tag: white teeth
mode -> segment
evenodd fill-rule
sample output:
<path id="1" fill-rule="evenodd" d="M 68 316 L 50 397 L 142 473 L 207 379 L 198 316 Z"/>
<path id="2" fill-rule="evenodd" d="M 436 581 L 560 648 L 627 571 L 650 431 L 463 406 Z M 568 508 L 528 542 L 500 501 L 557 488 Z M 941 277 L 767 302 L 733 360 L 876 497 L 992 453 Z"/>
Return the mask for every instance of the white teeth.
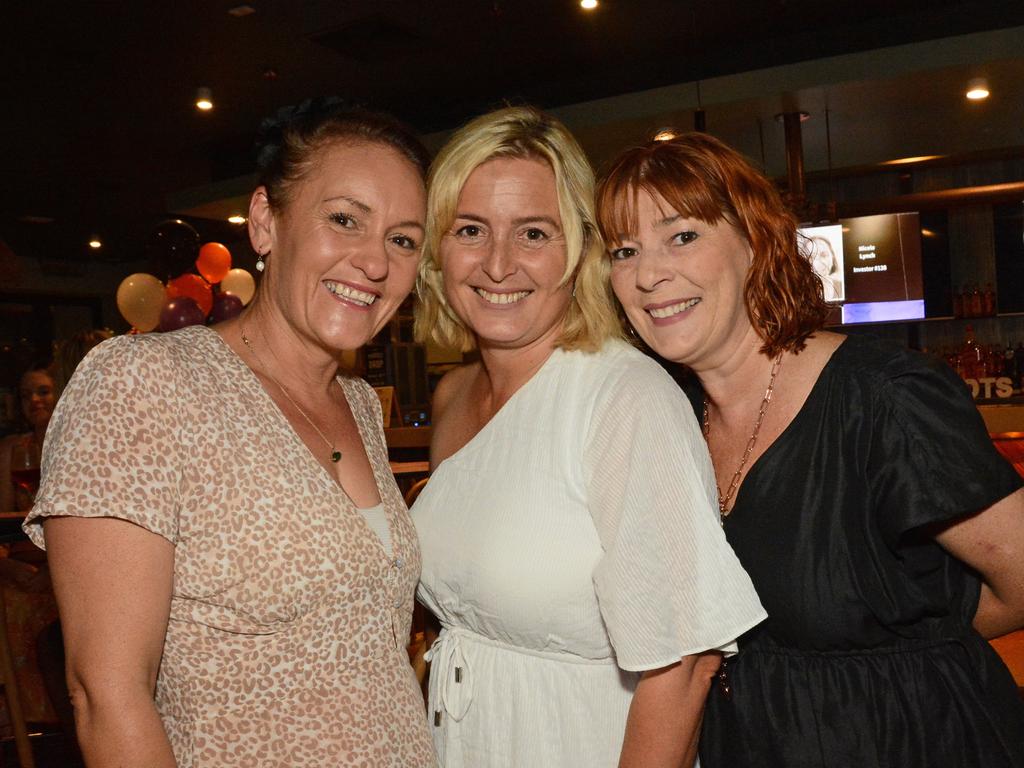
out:
<path id="1" fill-rule="evenodd" d="M 699 303 L 699 297 L 680 303 L 665 307 L 648 310 L 652 317 L 656 319 L 662 319 L 667 318 L 682 312 Z"/>
<path id="2" fill-rule="evenodd" d="M 529 295 L 530 291 L 521 291 L 509 293 L 493 293 L 480 288 L 475 288 L 476 293 L 489 303 L 503 305 L 517 302 Z"/>
<path id="3" fill-rule="evenodd" d="M 324 282 L 327 289 L 336 295 L 353 302 L 365 305 L 370 305 L 378 298 L 373 294 L 357 290 L 346 285 L 329 281 Z"/>

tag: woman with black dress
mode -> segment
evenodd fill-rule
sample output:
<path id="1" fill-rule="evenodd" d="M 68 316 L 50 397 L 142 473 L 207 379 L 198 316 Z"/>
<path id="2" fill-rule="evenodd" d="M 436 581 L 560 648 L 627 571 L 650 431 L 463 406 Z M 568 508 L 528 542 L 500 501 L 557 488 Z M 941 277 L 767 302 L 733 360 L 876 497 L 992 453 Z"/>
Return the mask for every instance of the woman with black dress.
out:
<path id="1" fill-rule="evenodd" d="M 704 768 L 727 766 L 857 766 L 1024 766 L 1024 709 L 1010 674 L 985 640 L 1024 625 L 1024 495 L 1019 477 L 995 451 L 963 383 L 941 362 L 881 341 L 821 331 L 826 313 L 820 282 L 798 247 L 794 221 L 770 183 L 734 151 L 707 135 L 691 134 L 629 150 L 614 163 L 599 189 L 599 219 L 609 249 L 610 281 L 632 328 L 656 353 L 690 367 L 700 384 L 691 395 L 716 467 L 723 527 L 770 616 L 740 640 L 740 653 L 723 667 L 709 697 L 699 754 Z"/>

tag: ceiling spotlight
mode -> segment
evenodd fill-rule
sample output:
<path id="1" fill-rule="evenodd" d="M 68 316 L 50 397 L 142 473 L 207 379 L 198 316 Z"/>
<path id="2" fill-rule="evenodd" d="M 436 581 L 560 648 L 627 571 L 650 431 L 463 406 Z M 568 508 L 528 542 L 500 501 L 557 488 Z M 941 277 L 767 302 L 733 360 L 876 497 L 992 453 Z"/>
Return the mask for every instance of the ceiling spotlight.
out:
<path id="1" fill-rule="evenodd" d="M 96 250 L 100 249 L 102 247 L 102 243 L 99 239 L 94 237 L 94 238 L 90 239 L 88 243 L 89 248 Z"/>
<path id="2" fill-rule="evenodd" d="M 247 219 L 243 215 L 236 214 L 228 217 L 227 221 L 233 224 L 240 225 L 246 223 Z"/>
<path id="3" fill-rule="evenodd" d="M 671 140 L 676 137 L 677 133 L 673 130 L 668 128 L 659 130 L 654 136 L 653 139 L 656 141 L 667 141 Z"/>
<path id="4" fill-rule="evenodd" d="M 966 98 L 975 101 L 986 99 L 990 94 L 987 82 L 984 78 L 974 78 L 969 81 L 967 90 L 965 94 Z"/>
<path id="5" fill-rule="evenodd" d="M 580 0 L 580 7 L 586 10 L 592 10 L 598 7 L 598 0 Z"/>
<path id="6" fill-rule="evenodd" d="M 923 155 L 921 156 L 913 156 L 889 160 L 880 162 L 879 165 L 892 166 L 916 164 L 943 158 L 943 155 Z"/>
<path id="7" fill-rule="evenodd" d="M 243 18 L 253 14 L 257 11 L 250 5 L 246 4 L 242 4 L 226 10 L 228 14 L 236 18 Z"/>
<path id="8" fill-rule="evenodd" d="M 199 87 L 197 90 L 195 104 L 196 108 L 202 111 L 207 111 L 212 110 L 213 106 L 212 97 L 212 90 L 208 87 Z"/>

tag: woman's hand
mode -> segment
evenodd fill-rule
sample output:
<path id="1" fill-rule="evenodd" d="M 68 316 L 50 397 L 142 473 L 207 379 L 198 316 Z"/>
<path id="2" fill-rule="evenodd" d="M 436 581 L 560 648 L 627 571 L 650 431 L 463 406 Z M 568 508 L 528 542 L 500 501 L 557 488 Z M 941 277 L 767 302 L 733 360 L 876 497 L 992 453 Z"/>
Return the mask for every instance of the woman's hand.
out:
<path id="1" fill-rule="evenodd" d="M 951 554 L 973 568 L 981 575 L 983 582 L 979 604 L 973 623 L 978 632 L 986 638 L 997 637 L 1024 626 L 1024 487 L 990 507 L 967 518 L 963 518 L 939 532 L 936 536 L 938 543 Z"/>
<path id="2" fill-rule="evenodd" d="M 712 680 L 721 663 L 721 653 L 713 651 L 686 656 L 676 664 L 643 673 L 630 706 L 619 768 L 690 768 L 696 759 L 697 747 L 705 702 Z"/>
<path id="3" fill-rule="evenodd" d="M 52 517 L 44 522 L 45 541 L 65 639 L 68 679 L 80 746 L 89 768 L 124 766 L 175 768 L 174 757 L 153 700 L 155 685 L 168 621 L 173 581 L 174 547 L 167 539 L 126 521 L 112 518 Z"/>

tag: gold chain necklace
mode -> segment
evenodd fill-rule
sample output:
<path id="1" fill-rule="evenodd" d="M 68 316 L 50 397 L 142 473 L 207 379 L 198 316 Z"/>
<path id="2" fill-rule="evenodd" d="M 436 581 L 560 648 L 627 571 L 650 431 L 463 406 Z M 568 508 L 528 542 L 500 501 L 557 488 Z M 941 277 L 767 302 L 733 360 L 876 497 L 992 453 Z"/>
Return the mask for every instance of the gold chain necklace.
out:
<path id="1" fill-rule="evenodd" d="M 330 456 L 331 462 L 336 463 L 342 458 L 342 454 L 305 412 L 292 397 L 286 388 L 272 375 L 246 334 L 242 331 L 241 338 L 246 347 L 250 350 L 265 373 L 281 391 L 299 413 L 315 431 L 331 451 Z"/>
<path id="2" fill-rule="evenodd" d="M 769 383 L 761 404 L 753 429 L 737 469 L 732 478 L 724 496 L 716 482 L 719 498 L 720 521 L 724 526 L 724 520 L 731 511 L 726 509 L 737 489 L 742 472 L 756 443 L 764 418 L 771 402 L 775 381 L 784 355 L 780 354 L 775 360 L 772 366 Z M 703 401 L 702 430 L 705 440 L 709 442 L 710 427 L 709 418 L 709 402 L 706 394 Z"/>

